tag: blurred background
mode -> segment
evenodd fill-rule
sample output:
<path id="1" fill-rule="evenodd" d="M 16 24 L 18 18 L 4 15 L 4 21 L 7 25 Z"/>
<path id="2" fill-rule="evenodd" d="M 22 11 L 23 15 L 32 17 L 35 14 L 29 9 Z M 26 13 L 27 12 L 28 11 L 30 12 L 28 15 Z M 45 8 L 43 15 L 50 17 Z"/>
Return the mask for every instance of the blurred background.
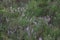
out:
<path id="1" fill-rule="evenodd" d="M 0 0 L 0 40 L 60 40 L 60 0 Z"/>

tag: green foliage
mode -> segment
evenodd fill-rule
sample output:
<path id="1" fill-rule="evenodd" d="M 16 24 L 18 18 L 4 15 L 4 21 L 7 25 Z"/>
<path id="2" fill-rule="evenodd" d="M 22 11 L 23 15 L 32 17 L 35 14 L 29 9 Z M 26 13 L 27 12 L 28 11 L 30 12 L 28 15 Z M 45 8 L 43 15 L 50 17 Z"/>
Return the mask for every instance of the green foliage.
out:
<path id="1" fill-rule="evenodd" d="M 18 20 L 19 25 L 23 26 L 23 27 L 28 25 L 29 24 L 29 20 L 24 17 L 19 19 Z"/>
<path id="2" fill-rule="evenodd" d="M 58 38 L 59 36 L 60 38 L 60 10 L 59 12 L 60 8 L 59 3 L 60 5 L 59 1 L 60 2 L 59 0 L 32 0 L 27 3 L 29 4 L 24 4 L 23 1 L 21 2 L 17 3 L 16 4 L 16 0 L 7 0 L 0 3 L 1 6 L 0 7 L 0 40 L 4 40 L 2 39 L 7 40 L 38 40 L 39 38 L 40 37 L 41 37 L 45 40 L 57 40 Z M 19 7 L 21 8 L 19 9 L 20 12 L 17 11 L 16 13 L 14 10 L 18 8 Z M 22 6 L 20 7 L 20 4 L 21 3 L 21 5 L 28 5 L 26 6 L 28 7 L 24 6 L 25 7 L 27 8 L 24 9 L 23 6 Z M 47 21 L 48 17 L 47 16 L 49 16 L 50 17 L 50 21 L 49 22 L 45 22 Z M 10 10 L 10 5 L 12 8 L 13 9 L 14 9 L 13 12 L 11 12 L 12 10 Z M 50 22 L 51 20 L 52 21 L 49 25 L 48 23 Z M 25 10 L 25 12 L 23 11 Z M 46 20 L 45 19 L 46 16 Z"/>

